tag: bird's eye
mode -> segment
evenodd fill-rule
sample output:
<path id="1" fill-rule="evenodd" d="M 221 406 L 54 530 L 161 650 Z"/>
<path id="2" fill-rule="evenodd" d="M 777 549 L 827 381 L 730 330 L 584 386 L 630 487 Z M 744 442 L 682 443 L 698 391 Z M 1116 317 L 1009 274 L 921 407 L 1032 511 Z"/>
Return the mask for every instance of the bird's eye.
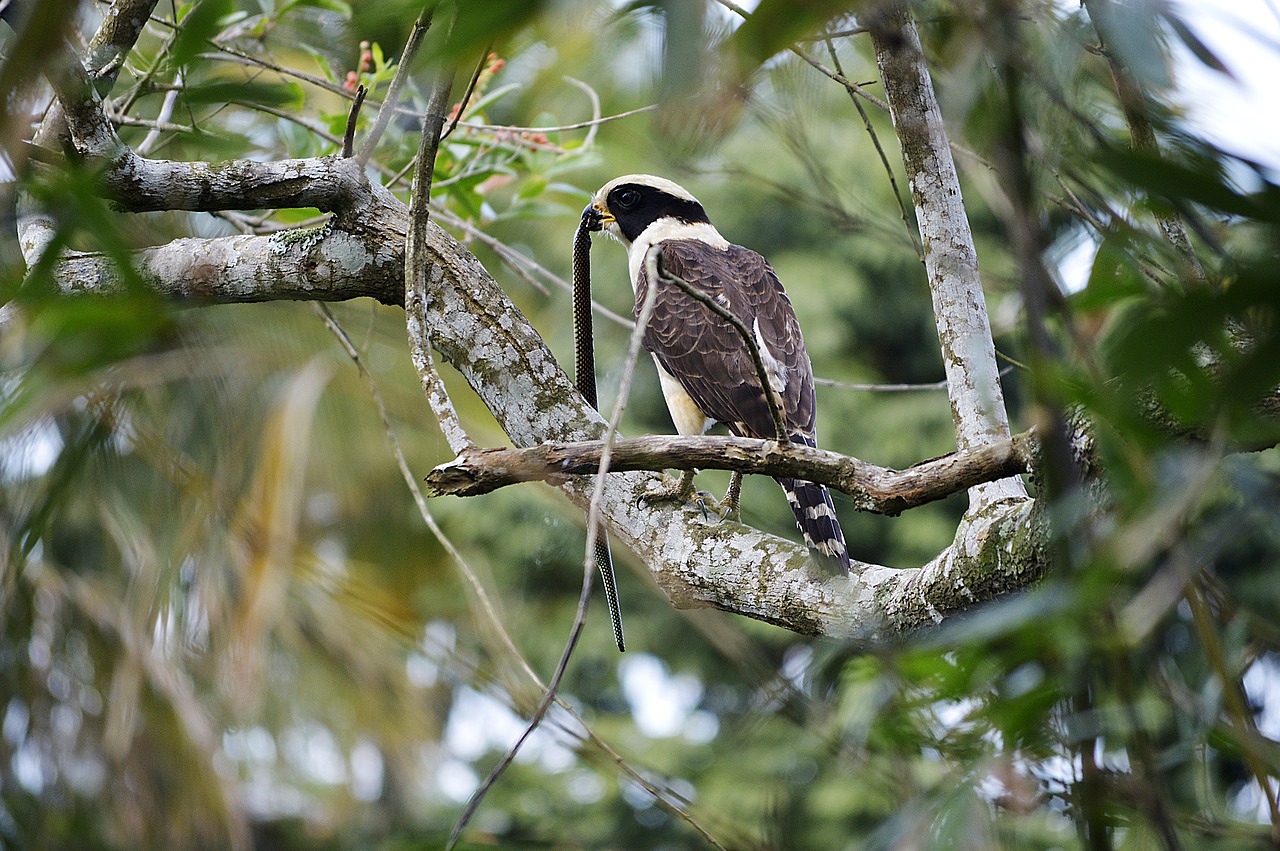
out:
<path id="1" fill-rule="evenodd" d="M 619 206 L 625 209 L 633 208 L 640 200 L 640 193 L 634 190 L 625 190 L 619 194 L 616 200 Z"/>

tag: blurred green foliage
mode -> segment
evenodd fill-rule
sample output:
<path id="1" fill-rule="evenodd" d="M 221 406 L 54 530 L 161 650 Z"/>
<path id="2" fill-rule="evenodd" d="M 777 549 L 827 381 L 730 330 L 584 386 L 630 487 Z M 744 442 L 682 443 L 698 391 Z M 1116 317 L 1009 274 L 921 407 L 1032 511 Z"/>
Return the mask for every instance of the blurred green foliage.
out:
<path id="1" fill-rule="evenodd" d="M 1280 463 L 1274 445 L 1280 208 L 1273 174 L 1202 142 L 1178 114 L 1168 72 L 1174 40 L 1212 68 L 1218 61 L 1171 11 L 1127 3 L 1117 49 L 1148 89 L 1162 153 L 1133 153 L 1091 21 L 1074 5 L 918 3 L 922 38 L 958 154 L 999 350 L 1013 365 L 1025 354 L 1019 268 L 1007 250 L 1007 201 L 989 164 L 1009 94 L 989 68 L 998 15 L 1026 41 L 1016 66 L 1048 254 L 1095 245 L 1089 279 L 1061 297 L 1051 330 L 1065 353 L 1035 376 L 1014 368 L 1004 379 L 1016 430 L 1035 422 L 1039 389 L 1071 402 L 1091 421 L 1105 487 L 1066 495 L 1048 509 L 1061 540 L 1059 565 L 1043 583 L 894 646 L 851 648 L 708 610 L 675 611 L 627 554 L 617 553 L 630 651 L 620 658 L 596 609 L 562 689 L 577 718 L 558 708 L 480 809 L 468 847 L 701 848 L 708 834 L 726 848 L 1257 848 L 1274 835 L 1258 776 L 1277 776 Z M 405 487 L 368 383 L 309 304 L 271 304 L 176 310 L 135 286 L 117 299 L 58 296 L 47 264 L 28 270 L 8 235 L 0 253 L 0 444 L 0 846 L 18 848 L 433 848 L 442 846 L 465 797 L 515 737 L 539 697 Z M 439 154 L 435 217 L 477 253 L 566 364 L 570 360 L 569 245 L 578 212 L 594 187 L 631 170 L 670 175 L 696 192 L 726 236 L 769 255 L 790 291 L 820 378 L 819 427 L 823 446 L 895 467 L 949 452 L 955 445 L 945 392 L 873 393 L 840 384 L 937 382 L 942 374 L 925 275 L 873 145 L 845 91 L 784 49 L 822 24 L 849 30 L 860 4 L 764 0 L 748 25 L 720 6 L 491 0 L 460 4 L 446 56 L 433 41 L 414 65 L 403 105 L 421 111 L 431 74 L 456 66 L 458 94 L 478 68 L 477 88 Z M 169 117 L 150 156 L 181 160 L 313 156 L 337 152 L 355 83 L 384 96 L 419 4 L 205 0 L 160 6 L 112 92 L 126 143 L 139 146 L 169 98 Z M 572 619 L 582 572 L 583 518 L 546 487 L 430 503 L 430 514 L 483 582 L 516 646 L 541 677 L 552 670 Z M 123 266 L 138 245 L 314 223 L 314 211 L 126 216 L 103 203 L 84 169 L 36 167 L 7 131 L 0 137 L 17 177 L 0 185 L 8 234 L 18 193 L 52 216 L 58 246 L 104 253 Z M 427 410 L 406 352 L 402 311 L 350 302 L 331 307 L 375 383 L 414 476 L 452 457 Z M 890 520 L 839 509 L 854 555 L 867 562 L 919 567 L 949 543 L 965 501 L 959 497 Z M 406 198 L 417 121 L 396 118 L 371 164 L 372 174 Z M 621 250 L 602 244 L 594 254 L 597 299 L 624 316 L 632 307 Z M 748 523 L 794 537 L 788 510 L 772 482 L 749 481 L 743 508 Z M 670 431 L 655 380 L 646 372 L 628 407 L 627 433 Z M 627 335 L 602 317 L 597 328 L 602 401 L 616 390 Z M 1208 280 L 1198 285 L 1156 224 L 1154 212 L 1184 217 Z M 473 394 L 447 369 L 445 378 L 475 439 L 494 446 L 505 440 Z M 878 77 L 867 35 L 832 41 L 850 80 Z M 20 80 L 30 43 L 0 31 L 0 81 Z M 896 162 L 888 115 L 868 106 L 871 128 Z M 661 108 L 582 128 L 598 112 Z M 663 69 L 701 69 L 675 86 Z M 357 141 L 377 112 L 365 106 Z"/>

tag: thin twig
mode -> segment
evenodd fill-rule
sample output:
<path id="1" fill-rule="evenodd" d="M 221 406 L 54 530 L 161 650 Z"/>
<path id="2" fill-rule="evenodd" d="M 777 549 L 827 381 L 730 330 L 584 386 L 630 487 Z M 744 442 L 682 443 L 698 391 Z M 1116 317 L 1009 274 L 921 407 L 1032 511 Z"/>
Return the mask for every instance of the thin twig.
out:
<path id="1" fill-rule="evenodd" d="M 447 139 L 457 127 L 460 119 L 464 113 L 475 90 L 491 51 L 491 45 L 487 45 L 482 53 L 470 78 L 466 88 L 448 125 L 441 134 L 441 141 Z"/>
<path id="2" fill-rule="evenodd" d="M 227 105 L 234 104 L 255 111 L 261 112 L 290 122 L 304 129 L 336 146 L 341 147 L 343 140 L 330 132 L 322 126 L 315 122 L 292 113 L 268 105 L 236 100 L 229 101 Z"/>
<path id="3" fill-rule="evenodd" d="M 812 383 L 844 390 L 858 390 L 865 393 L 922 393 L 931 390 L 947 390 L 947 384 L 946 378 L 939 381 L 930 381 L 926 384 L 853 384 L 848 381 L 837 381 L 833 379 L 819 379 L 815 375 Z M 1028 368 L 1013 360 L 1012 365 L 1000 370 L 1000 379 L 1014 371 L 1014 366 L 1023 366 L 1023 370 Z M 996 352 L 996 357 L 1004 357 L 1000 352 Z"/>
<path id="4" fill-rule="evenodd" d="M 900 189 L 892 166 L 865 109 L 851 90 L 847 89 L 852 103 L 862 119 L 865 128 L 873 144 L 890 183 L 893 196 L 899 207 L 901 219 L 919 259 L 923 262 L 924 254 L 918 230 L 913 224 Z M 843 70 L 831 36 L 824 40 L 836 72 L 843 74 Z"/>
<path id="5" fill-rule="evenodd" d="M 409 76 L 411 64 L 425 34 L 431 25 L 433 10 L 424 9 L 415 20 L 386 95 L 381 105 L 373 127 L 369 131 L 356 159 L 363 165 L 368 163 L 382 136 L 390 122 L 401 92 Z M 362 85 L 356 94 L 357 104 L 353 110 L 353 116 L 364 96 Z M 349 132 L 353 132 L 353 128 L 349 128 Z"/>
<path id="6" fill-rule="evenodd" d="M 826 33 L 822 35 L 801 39 L 803 41 L 822 41 L 830 39 L 859 35 L 868 33 L 870 29 L 863 27 L 854 27 L 852 28 Z"/>
<path id="7" fill-rule="evenodd" d="M 347 158 L 353 156 L 354 139 L 359 113 L 368 90 L 364 85 L 358 85 L 355 98 L 350 108 L 342 142 L 342 157 Z"/>
<path id="8" fill-rule="evenodd" d="M 403 475 L 412 492 L 420 511 L 430 528 L 453 557 L 480 604 L 490 629 L 517 662 L 533 684 L 554 695 L 554 688 L 547 688 L 517 648 L 503 624 L 479 579 L 450 542 L 445 538 L 426 507 L 426 503 L 416 480 L 403 462 L 403 454 L 397 450 L 397 456 L 401 461 Z M 660 804 L 685 822 L 713 846 L 722 847 L 698 821 L 686 810 L 669 799 L 644 774 L 631 767 L 601 738 L 595 734 L 575 710 L 557 696 L 553 700 L 579 724 L 591 742 L 611 758 L 620 769 L 651 793 Z M 426 370 L 420 369 L 421 378 L 445 433 L 456 450 L 461 450 L 457 443 L 466 444 L 471 443 L 457 418 L 457 414 L 449 405 L 446 417 L 436 406 L 436 399 L 441 398 L 448 403 L 448 398 L 439 382 L 439 377 L 428 359 Z M 434 160 L 434 148 L 440 144 L 437 137 L 432 144 L 426 138 L 420 152 L 425 161 Z M 445 97 L 432 97 L 437 112 L 442 110 Z M 422 208 L 426 209 L 429 198 L 420 195 Z M 418 340 L 423 335 L 414 335 Z"/>
<path id="9" fill-rule="evenodd" d="M 1185 596 L 1190 607 L 1195 631 L 1203 647 L 1210 667 L 1220 680 L 1225 710 L 1233 726 L 1245 733 L 1256 733 L 1256 725 L 1238 674 L 1233 671 L 1227 660 L 1208 604 L 1200 587 L 1193 586 Z M 1272 823 L 1273 838 L 1280 838 L 1280 804 L 1265 761 L 1253 748 L 1249 747 L 1242 735 L 1241 740 L 1242 755 L 1267 801 Z"/>
<path id="10" fill-rule="evenodd" d="M 796 45 L 792 45 L 789 49 L 794 54 L 828 77 L 844 86 L 851 93 L 866 99 L 885 111 L 889 112 L 889 107 L 886 102 L 865 91 L 862 85 L 851 81 L 836 71 L 827 67 L 806 51 Z M 745 19 L 749 18 L 751 13 L 730 0 L 717 0 L 717 2 Z"/>
<path id="11" fill-rule="evenodd" d="M 587 517 L 587 537 L 583 562 L 583 580 L 575 618 L 561 657 L 543 698 L 525 730 L 473 794 L 454 828 L 446 847 L 446 851 L 453 848 L 482 800 L 513 760 L 527 739 L 540 724 L 555 697 L 583 628 L 595 571 L 597 567 L 596 552 L 604 487 L 608 474 L 610 447 L 625 407 L 643 335 L 654 308 L 656 288 L 651 286 L 632 333 L 617 399 L 604 438 L 605 448 L 601 455 Z"/>
<path id="12" fill-rule="evenodd" d="M 1118 23 L 1110 0 L 1082 0 L 1099 38 L 1112 77 L 1120 107 L 1129 130 L 1133 150 L 1159 156 L 1159 146 L 1147 107 L 1147 96 L 1138 79 L 1126 64 L 1109 46 L 1113 40 Z M 1177 212 L 1165 213 L 1157 206 L 1154 215 L 1162 232 L 1182 262 L 1185 272 L 1194 284 L 1204 285 L 1209 283 L 1204 270 L 1187 235 L 1186 224 Z"/>
<path id="13" fill-rule="evenodd" d="M 166 93 L 154 123 L 146 136 L 137 148 L 137 154 L 144 156 L 150 154 L 159 142 L 162 126 L 167 125 L 171 117 L 181 89 L 176 87 Z M 179 72 L 178 80 L 181 80 L 181 72 Z"/>
<path id="14" fill-rule="evenodd" d="M 585 121 L 560 125 L 542 126 L 499 125 L 474 123 L 463 121 L 458 122 L 459 126 L 467 129 L 489 131 L 544 133 L 559 132 L 596 127 L 609 122 L 656 110 L 658 105 L 653 104 Z"/>
<path id="15" fill-rule="evenodd" d="M 483 621 L 532 683 L 541 688 L 540 679 L 513 641 L 484 585 L 478 575 L 438 524 L 428 507 L 427 500 L 410 468 L 392 425 L 386 405 L 375 378 L 368 370 L 359 351 L 326 305 L 313 302 L 313 307 L 367 381 L 398 468 L 427 527 L 455 563 L 479 605 Z M 563 707 L 581 723 L 589 736 L 596 738 L 594 734 L 566 703 Z"/>
<path id="16" fill-rule="evenodd" d="M 603 495 L 611 460 L 612 447 L 618 432 L 618 428 L 629 400 L 636 367 L 642 347 L 644 332 L 648 326 L 656 306 L 656 287 L 650 287 L 631 334 L 615 402 L 603 440 L 604 445 L 597 471 L 587 519 L 587 535 L 584 558 L 584 595 L 589 589 L 589 581 L 597 562 L 595 555 L 599 538 L 602 533 L 600 522 L 603 502 Z M 722 847 L 709 836 L 704 837 L 718 848 Z M 579 621 L 585 616 L 585 606 L 578 613 Z M 657 272 L 656 265 L 657 255 L 650 254 L 656 264 L 653 273 Z M 576 625 L 579 632 L 582 626 Z"/>
<path id="17" fill-rule="evenodd" d="M 198 133 L 212 136 L 211 132 L 189 125 L 175 124 L 158 119 L 147 119 L 124 115 L 113 109 L 109 115 L 109 119 L 114 125 L 123 126 L 145 127 L 154 130 L 176 133 Z"/>
<path id="18" fill-rule="evenodd" d="M 947 390 L 947 383 L 945 379 L 937 382 L 911 384 L 913 383 L 883 384 L 855 383 L 842 382 L 830 379 L 815 377 L 814 381 L 815 385 L 828 386 L 847 390 L 878 393 L 897 393 Z"/>
<path id="19" fill-rule="evenodd" d="M 587 125 L 589 129 L 587 134 L 578 150 L 583 151 L 591 149 L 598 131 L 601 113 L 601 103 L 598 93 L 587 83 L 569 76 L 564 76 L 566 81 L 583 91 L 591 101 L 593 118 Z"/>
<path id="20" fill-rule="evenodd" d="M 865 99 L 885 111 L 890 111 L 887 102 L 866 91 L 865 86 L 872 83 L 858 83 L 854 82 L 835 70 L 828 67 L 806 51 L 797 47 L 793 47 L 792 52 L 821 73 L 843 86 L 851 94 Z"/>
<path id="21" fill-rule="evenodd" d="M 593 119 L 560 125 L 538 126 L 506 125 L 478 123 L 459 120 L 456 125 L 464 129 L 517 135 L 524 132 L 533 133 L 549 133 L 591 128 L 607 123 L 658 109 L 658 105 L 652 104 Z M 224 55 L 202 53 L 200 57 L 235 62 L 242 65 L 262 67 L 284 76 L 290 76 L 349 100 L 354 97 L 351 92 L 338 85 L 312 75 L 292 69 L 246 54 L 228 46 L 217 43 L 215 45 Z M 397 106 L 393 109 L 395 114 L 419 118 L 425 117 L 426 112 L 402 106 Z M 381 102 L 371 99 L 367 103 L 381 106 Z"/>

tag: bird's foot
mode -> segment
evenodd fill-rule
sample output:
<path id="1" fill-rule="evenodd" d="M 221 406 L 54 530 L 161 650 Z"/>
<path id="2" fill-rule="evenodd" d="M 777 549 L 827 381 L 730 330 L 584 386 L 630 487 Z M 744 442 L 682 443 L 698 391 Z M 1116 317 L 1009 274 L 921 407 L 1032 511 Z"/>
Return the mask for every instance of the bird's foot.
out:
<path id="1" fill-rule="evenodd" d="M 729 485 L 724 498 L 719 504 L 717 512 L 721 522 L 728 520 L 740 521 L 741 517 L 740 503 L 742 484 L 742 473 L 734 471 L 731 476 Z"/>
<path id="2" fill-rule="evenodd" d="M 683 505 L 691 502 L 695 496 L 694 484 L 694 471 L 686 471 L 676 486 L 669 486 L 657 483 L 652 484 L 647 492 L 640 497 L 642 501 L 652 504 L 668 502 L 673 502 Z"/>
<path id="3" fill-rule="evenodd" d="M 641 500 L 650 504 L 668 502 L 697 507 L 705 522 L 709 521 L 713 515 L 721 522 L 730 519 L 737 520 L 740 516 L 741 477 L 736 475 L 731 481 L 729 489 L 723 500 L 717 500 L 711 493 L 701 490 L 695 491 L 693 484 L 693 471 L 687 471 L 675 486 L 653 485 L 648 492 L 641 496 Z"/>

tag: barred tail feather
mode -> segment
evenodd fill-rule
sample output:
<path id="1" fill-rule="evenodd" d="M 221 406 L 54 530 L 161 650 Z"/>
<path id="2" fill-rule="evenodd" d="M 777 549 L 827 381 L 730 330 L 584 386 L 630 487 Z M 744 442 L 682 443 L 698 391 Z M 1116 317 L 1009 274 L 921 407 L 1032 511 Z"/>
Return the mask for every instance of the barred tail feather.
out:
<path id="1" fill-rule="evenodd" d="M 844 536 L 836 515 L 834 503 L 827 487 L 806 481 L 783 478 L 775 479 L 783 489 L 806 544 L 820 559 L 834 561 L 847 573 L 850 568 L 849 556 Z M 796 434 L 791 436 L 792 442 L 815 447 L 817 442 L 805 435 Z"/>

